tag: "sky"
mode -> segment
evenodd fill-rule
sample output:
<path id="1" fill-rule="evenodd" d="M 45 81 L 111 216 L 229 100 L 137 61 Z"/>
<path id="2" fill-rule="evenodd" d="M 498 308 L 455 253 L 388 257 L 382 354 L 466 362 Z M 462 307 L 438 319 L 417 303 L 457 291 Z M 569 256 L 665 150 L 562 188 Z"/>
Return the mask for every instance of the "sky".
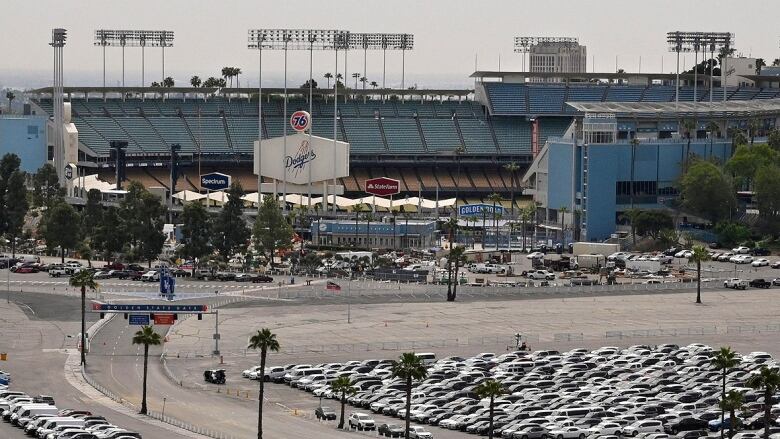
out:
<path id="1" fill-rule="evenodd" d="M 355 32 L 402 32 L 414 34 L 415 47 L 405 57 L 405 83 L 423 88 L 461 88 L 470 86 L 469 75 L 476 69 L 499 70 L 518 71 L 521 65 L 520 55 L 513 53 L 513 36 L 574 36 L 588 47 L 588 71 L 615 72 L 616 66 L 630 72 L 641 72 L 673 72 L 675 59 L 666 46 L 666 31 L 727 31 L 735 33 L 737 52 L 771 60 L 780 57 L 780 31 L 777 25 L 780 9 L 779 0 L 745 0 L 740 2 L 717 0 L 559 0 L 553 1 L 499 0 L 338 0 L 334 1 L 294 0 L 286 1 L 250 0 L 137 0 L 127 1 L 105 0 L 0 0 L 0 87 L 38 87 L 50 85 L 52 68 L 51 27 L 66 27 L 69 36 L 65 49 L 65 85 L 102 85 L 102 50 L 92 45 L 95 28 L 166 30 L 175 31 L 175 46 L 166 50 L 166 76 L 172 76 L 178 84 L 186 85 L 192 75 L 217 76 L 224 65 L 243 69 L 242 86 L 258 86 L 258 53 L 246 48 L 248 28 L 299 28 L 340 29 Z M 280 87 L 283 82 L 283 55 L 281 51 L 263 56 L 263 85 Z M 290 51 L 288 55 L 288 84 L 299 87 L 308 77 L 308 52 Z M 125 79 L 127 86 L 140 86 L 140 48 L 126 48 Z M 107 48 L 107 84 L 116 86 L 121 79 L 121 48 Z M 322 74 L 335 71 L 333 51 L 314 53 L 314 78 L 323 83 Z M 401 52 L 387 52 L 387 86 L 399 87 L 401 79 Z M 150 48 L 146 50 L 146 83 L 161 78 L 161 50 Z M 367 80 L 382 83 L 382 52 L 368 53 Z M 352 85 L 351 73 L 362 72 L 363 53 L 349 52 L 347 77 Z M 343 54 L 339 54 L 339 72 L 344 73 Z M 691 54 L 683 63 L 690 66 L 694 60 Z"/>

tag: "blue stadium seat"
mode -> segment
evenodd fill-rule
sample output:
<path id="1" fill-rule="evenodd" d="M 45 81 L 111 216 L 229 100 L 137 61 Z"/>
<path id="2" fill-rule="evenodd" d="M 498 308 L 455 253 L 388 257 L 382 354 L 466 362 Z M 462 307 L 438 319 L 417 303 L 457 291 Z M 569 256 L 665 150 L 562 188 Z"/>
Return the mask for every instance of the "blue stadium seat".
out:
<path id="1" fill-rule="evenodd" d="M 251 154 L 254 150 L 254 141 L 256 141 L 258 136 L 258 122 L 257 118 L 241 117 L 226 118 L 230 136 L 235 152 Z"/>
<path id="2" fill-rule="evenodd" d="M 425 152 L 415 120 L 407 118 L 383 118 L 382 124 L 390 152 L 420 153 L 421 154 Z"/>
<path id="3" fill-rule="evenodd" d="M 524 154 L 529 154 L 531 151 L 531 127 L 530 123 L 519 118 L 497 117 L 493 117 L 492 123 L 501 151 L 505 153 Z"/>
<path id="4" fill-rule="evenodd" d="M 642 98 L 642 102 L 665 102 L 674 101 L 675 97 L 675 87 L 657 86 L 651 86 L 646 89 Z"/>
<path id="5" fill-rule="evenodd" d="M 140 146 L 145 151 L 155 153 L 165 153 L 170 151 L 169 147 L 158 137 L 154 129 L 146 119 L 142 117 L 116 117 L 114 119 Z"/>
<path id="6" fill-rule="evenodd" d="M 526 114 L 526 92 L 524 84 L 498 83 L 492 83 L 488 82 L 483 84 L 487 93 L 493 110 L 493 114 L 515 115 Z"/>
<path id="7" fill-rule="evenodd" d="M 420 119 L 422 130 L 429 150 L 434 151 L 445 151 L 452 152 L 456 147 L 461 146 L 461 141 L 456 129 L 455 122 L 451 119 Z"/>
<path id="8" fill-rule="evenodd" d="M 608 102 L 639 102 L 640 99 L 646 87 L 644 87 L 617 85 L 610 85 L 605 101 Z"/>
<path id="9" fill-rule="evenodd" d="M 529 109 L 531 114 L 559 114 L 563 112 L 563 104 L 566 88 L 559 86 L 529 86 L 528 91 Z"/>
<path id="10" fill-rule="evenodd" d="M 497 151 L 493 137 L 491 132 L 488 120 L 472 119 L 460 119 L 459 117 L 458 122 L 464 141 L 467 152 L 472 153 L 490 153 L 495 154 Z"/>
<path id="11" fill-rule="evenodd" d="M 351 153 L 356 154 L 387 152 L 383 142 L 378 121 L 373 118 L 342 118 L 341 120 L 346 131 L 350 145 Z M 333 136 L 332 122 L 328 127 L 330 131 L 322 134 L 321 137 L 332 138 Z M 320 136 L 315 129 L 314 133 Z M 325 126 L 321 123 L 320 126 Z"/>
<path id="12" fill-rule="evenodd" d="M 197 122 L 192 128 L 192 136 L 189 133 L 182 118 L 176 117 L 147 117 L 149 123 L 164 140 L 168 145 L 175 144 L 181 145 L 181 153 L 193 153 L 197 152 L 197 147 L 193 140 L 193 136 L 197 137 L 199 135 Z"/>
<path id="13" fill-rule="evenodd" d="M 466 100 L 461 102 L 453 101 L 444 101 L 434 105 L 437 117 L 444 118 L 450 118 L 454 112 L 459 118 L 471 118 L 475 116 L 471 101 Z"/>

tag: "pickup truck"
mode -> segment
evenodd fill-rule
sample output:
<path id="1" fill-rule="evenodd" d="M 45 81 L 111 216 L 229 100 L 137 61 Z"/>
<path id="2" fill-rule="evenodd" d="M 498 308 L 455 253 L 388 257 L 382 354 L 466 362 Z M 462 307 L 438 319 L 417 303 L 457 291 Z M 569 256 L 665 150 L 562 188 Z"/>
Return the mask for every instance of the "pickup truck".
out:
<path id="1" fill-rule="evenodd" d="M 744 280 L 736 278 L 732 278 L 725 281 L 724 282 L 724 288 L 729 288 L 745 290 L 748 286 L 748 282 Z"/>
<path id="2" fill-rule="evenodd" d="M 534 271 L 529 271 L 527 274 L 527 278 L 535 280 L 554 280 L 555 276 L 554 274 L 545 270 L 536 270 Z"/>
<path id="3" fill-rule="evenodd" d="M 56 277 L 67 276 L 68 273 L 64 267 L 60 265 L 61 266 L 53 266 L 49 268 L 48 273 L 50 277 Z"/>
<path id="4" fill-rule="evenodd" d="M 772 284 L 771 282 L 764 279 L 754 279 L 749 282 L 749 286 L 751 287 L 758 288 L 769 288 Z"/>
<path id="5" fill-rule="evenodd" d="M 477 264 L 473 271 L 476 273 L 485 274 L 494 273 L 492 274 L 504 273 L 507 269 L 505 267 L 489 263 L 485 263 L 483 264 Z"/>

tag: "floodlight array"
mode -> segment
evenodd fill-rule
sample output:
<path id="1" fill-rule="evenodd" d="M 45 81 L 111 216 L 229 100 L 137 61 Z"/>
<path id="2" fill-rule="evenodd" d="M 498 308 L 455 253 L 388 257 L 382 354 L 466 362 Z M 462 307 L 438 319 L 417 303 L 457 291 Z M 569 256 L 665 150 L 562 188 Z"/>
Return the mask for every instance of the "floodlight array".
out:
<path id="1" fill-rule="evenodd" d="M 735 37 L 733 33 L 725 32 L 696 32 L 675 31 L 667 33 L 667 41 L 670 52 L 686 52 L 693 51 L 698 52 L 704 47 L 711 51 L 721 47 L 729 48 L 734 46 L 735 41 Z"/>
<path id="2" fill-rule="evenodd" d="M 578 44 L 578 37 L 533 37 L 523 36 L 521 37 L 514 37 L 514 52 L 519 53 L 528 53 L 533 46 L 544 43 L 562 43 L 570 45 Z"/>
<path id="3" fill-rule="evenodd" d="M 60 47 L 64 46 L 67 38 L 67 30 L 62 28 L 53 28 L 52 31 L 52 42 L 49 44 L 54 47 Z"/>
<path id="4" fill-rule="evenodd" d="M 165 30 L 119 30 L 97 29 L 94 34 L 94 46 L 119 46 L 142 47 L 172 47 L 174 40 L 174 32 Z"/>
<path id="5" fill-rule="evenodd" d="M 328 50 L 336 48 L 343 48 L 348 32 L 339 30 L 297 29 L 250 29 L 248 32 L 248 42 L 247 47 L 251 49 L 276 49 L 307 50 L 311 49 L 324 50 Z"/>

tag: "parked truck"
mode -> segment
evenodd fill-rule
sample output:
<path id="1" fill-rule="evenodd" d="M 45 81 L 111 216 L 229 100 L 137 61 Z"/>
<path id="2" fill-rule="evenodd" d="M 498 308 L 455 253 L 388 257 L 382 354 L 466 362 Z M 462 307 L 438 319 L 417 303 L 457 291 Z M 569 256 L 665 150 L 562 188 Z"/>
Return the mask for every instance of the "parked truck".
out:
<path id="1" fill-rule="evenodd" d="M 620 247 L 619 244 L 600 243 L 582 242 L 573 243 L 573 254 L 576 256 L 588 254 L 593 255 L 602 255 L 606 256 L 611 255 L 620 251 Z"/>
<path id="2" fill-rule="evenodd" d="M 658 273 L 661 269 L 661 261 L 643 260 L 625 260 L 625 269 L 633 271 L 647 271 L 651 273 Z"/>
<path id="3" fill-rule="evenodd" d="M 596 269 L 607 266 L 607 261 L 605 256 L 601 254 L 582 254 L 577 256 L 576 261 L 576 268 Z"/>

